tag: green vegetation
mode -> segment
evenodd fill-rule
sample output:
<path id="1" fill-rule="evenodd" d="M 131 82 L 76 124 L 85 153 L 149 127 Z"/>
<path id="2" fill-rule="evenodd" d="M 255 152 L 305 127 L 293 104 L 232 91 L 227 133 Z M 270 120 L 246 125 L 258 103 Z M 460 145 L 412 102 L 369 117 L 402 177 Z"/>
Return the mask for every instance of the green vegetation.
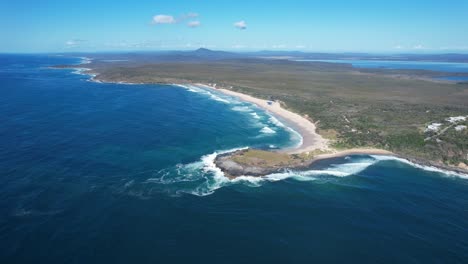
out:
<path id="1" fill-rule="evenodd" d="M 266 168 L 277 167 L 281 167 L 296 166 L 304 163 L 312 159 L 313 155 L 297 154 L 293 154 L 291 155 L 283 153 L 275 152 L 253 149 L 248 149 L 248 150 L 240 152 L 232 157 L 232 160 L 237 163 L 243 165 L 261 167 Z"/>
<path id="2" fill-rule="evenodd" d="M 468 84 L 452 84 L 402 77 L 403 70 L 399 70 L 399 77 L 379 72 L 366 72 L 353 69 L 348 66 L 323 63 L 304 63 L 276 60 L 241 59 L 209 62 L 165 62 L 142 65 L 129 63 L 111 67 L 107 64 L 94 64 L 96 71 L 102 73 L 97 77 L 104 80 L 151 83 L 170 83 L 193 82 L 216 83 L 220 86 L 262 98 L 280 100 L 284 106 L 294 111 L 311 117 L 317 123 L 319 132 L 328 138 L 332 139 L 336 148 L 365 147 L 383 148 L 399 154 L 457 165 L 461 162 L 467 163 L 468 136 L 466 131 L 455 131 L 452 126 L 443 134 L 430 140 L 426 140 L 425 128 L 431 123 L 440 121 L 452 116 L 466 116 L 468 112 Z"/>

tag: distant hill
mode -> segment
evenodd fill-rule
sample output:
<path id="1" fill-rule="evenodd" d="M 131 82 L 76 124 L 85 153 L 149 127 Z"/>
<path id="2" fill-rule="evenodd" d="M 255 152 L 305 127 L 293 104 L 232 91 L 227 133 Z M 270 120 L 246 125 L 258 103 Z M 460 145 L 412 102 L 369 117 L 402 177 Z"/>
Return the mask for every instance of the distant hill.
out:
<path id="1" fill-rule="evenodd" d="M 296 51 L 277 51 L 267 50 L 251 52 L 234 52 L 214 50 L 203 48 L 189 51 L 148 51 L 122 52 L 94 53 L 90 54 L 82 53 L 76 53 L 70 55 L 83 56 L 88 56 L 94 58 L 96 62 L 108 60 L 118 60 L 131 62 L 139 64 L 144 63 L 171 62 L 189 62 L 248 59 L 260 58 L 283 59 L 291 58 L 298 59 L 323 60 L 382 60 L 405 61 L 423 61 L 446 62 L 468 62 L 468 54 L 382 54 L 360 53 L 323 53 Z"/>
<path id="2" fill-rule="evenodd" d="M 243 55 L 242 54 L 224 51 L 217 51 L 204 48 L 200 48 L 194 51 L 189 51 L 188 54 L 199 57 L 206 58 L 214 58 L 219 59 L 230 58 L 234 58 L 243 57 Z"/>

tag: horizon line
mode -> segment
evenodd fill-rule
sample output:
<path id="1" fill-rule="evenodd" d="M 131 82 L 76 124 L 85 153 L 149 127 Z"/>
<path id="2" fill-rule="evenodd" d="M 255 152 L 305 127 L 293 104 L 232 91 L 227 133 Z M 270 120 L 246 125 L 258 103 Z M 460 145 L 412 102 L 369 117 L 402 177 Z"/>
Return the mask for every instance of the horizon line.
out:
<path id="1" fill-rule="evenodd" d="M 245 49 L 241 50 L 237 49 L 214 49 L 202 47 L 194 49 L 162 49 L 134 50 L 130 49 L 126 50 L 106 50 L 86 51 L 82 50 L 70 51 L 38 51 L 34 52 L 18 51 L 0 51 L 0 54 L 15 54 L 19 55 L 24 54 L 68 54 L 79 53 L 88 54 L 111 53 L 134 53 L 179 52 L 193 52 L 202 49 L 217 52 L 226 52 L 242 54 L 247 53 L 272 52 L 284 53 L 289 52 L 293 53 L 294 52 L 308 54 L 356 54 L 379 55 L 447 55 L 451 54 L 458 55 L 468 55 L 468 50 L 456 50 L 443 52 L 439 50 L 421 50 L 415 51 L 416 50 L 398 51 L 400 52 L 392 51 L 324 51 L 304 50 L 290 49 L 292 50 L 284 49 Z"/>

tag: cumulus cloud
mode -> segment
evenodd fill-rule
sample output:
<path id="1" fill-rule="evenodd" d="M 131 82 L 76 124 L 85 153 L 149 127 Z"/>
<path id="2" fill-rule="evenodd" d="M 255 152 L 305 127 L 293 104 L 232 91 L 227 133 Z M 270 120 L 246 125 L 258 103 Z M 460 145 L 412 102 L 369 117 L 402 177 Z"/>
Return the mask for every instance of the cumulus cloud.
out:
<path id="1" fill-rule="evenodd" d="M 188 27 L 195 28 L 200 26 L 201 24 L 201 22 L 199 21 L 189 21 L 187 24 Z"/>
<path id="2" fill-rule="evenodd" d="M 153 16 L 152 23 L 157 25 L 162 24 L 173 24 L 180 23 L 189 19 L 192 19 L 198 17 L 199 15 L 198 13 L 190 12 L 177 17 L 172 16 L 174 15 L 160 14 Z M 192 21 L 187 24 L 191 27 L 195 27 L 199 26 L 200 22 L 198 21 Z M 198 26 L 197 23 L 198 22 Z"/>
<path id="3" fill-rule="evenodd" d="M 72 40 L 67 40 L 65 43 L 65 44 L 67 48 L 72 48 L 77 47 L 84 42 L 86 42 L 86 40 L 80 39 L 70 39 Z"/>
<path id="4" fill-rule="evenodd" d="M 243 30 L 247 28 L 247 26 L 246 22 L 242 20 L 243 21 L 239 21 L 234 23 L 234 27 L 239 28 L 237 29 Z"/>
<path id="5" fill-rule="evenodd" d="M 177 22 L 175 18 L 173 16 L 169 15 L 159 14 L 161 15 L 157 15 L 153 16 L 153 24 L 173 24 Z"/>
<path id="6" fill-rule="evenodd" d="M 424 49 L 425 47 L 421 44 L 417 44 L 419 45 L 416 45 L 412 48 L 415 49 Z"/>

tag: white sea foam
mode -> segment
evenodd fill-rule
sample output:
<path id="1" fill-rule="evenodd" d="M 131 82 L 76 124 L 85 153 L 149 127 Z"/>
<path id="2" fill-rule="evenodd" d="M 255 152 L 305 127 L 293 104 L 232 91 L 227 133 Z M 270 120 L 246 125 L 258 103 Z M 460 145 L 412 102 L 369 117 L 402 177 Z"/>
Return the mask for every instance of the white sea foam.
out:
<path id="1" fill-rule="evenodd" d="M 230 101 L 227 100 L 213 94 L 211 94 L 211 98 L 214 100 L 228 104 L 230 104 Z"/>
<path id="2" fill-rule="evenodd" d="M 252 117 L 256 119 L 260 119 L 260 116 L 255 112 L 251 113 L 250 113 Z"/>
<path id="3" fill-rule="evenodd" d="M 198 93 L 200 92 L 192 88 L 188 88 L 187 90 L 191 92 Z"/>
<path id="4" fill-rule="evenodd" d="M 190 85 L 176 84 L 171 84 L 174 86 L 180 87 L 185 89 L 191 92 L 198 93 L 203 92 L 201 91 L 195 87 Z"/>
<path id="5" fill-rule="evenodd" d="M 274 116 L 270 116 L 269 121 L 276 126 L 280 127 L 284 127 L 286 126 L 275 117 Z"/>
<path id="6" fill-rule="evenodd" d="M 232 152 L 244 149 L 247 149 L 247 146 L 242 148 L 238 148 L 222 151 L 216 152 L 203 156 L 201 159 L 203 165 L 202 170 L 203 172 L 211 174 L 212 176 L 211 178 L 207 178 L 205 173 L 205 180 L 203 184 L 198 186 L 193 190 L 188 192 L 195 195 L 202 196 L 212 194 L 216 190 L 230 183 L 230 181 L 224 174 L 221 169 L 217 167 L 214 161 L 218 155 Z"/>
<path id="7" fill-rule="evenodd" d="M 180 164 L 172 168 L 165 169 L 157 172 L 155 176 L 145 181 L 146 184 L 158 184 L 165 185 L 166 188 L 173 189 L 173 193 L 180 195 L 182 193 L 188 193 L 199 196 L 203 196 L 211 194 L 216 190 L 224 186 L 231 184 L 230 180 L 225 176 L 221 169 L 216 166 L 214 162 L 218 155 L 227 153 L 247 148 L 245 148 L 239 148 L 216 152 L 202 156 L 200 161 L 187 164 Z M 187 183 L 191 186 L 186 187 Z"/>
<path id="8" fill-rule="evenodd" d="M 459 178 L 468 179 L 468 174 L 447 170 L 446 170 L 432 166 L 421 165 L 416 163 L 414 163 L 406 159 L 396 157 L 392 156 L 380 155 L 371 155 L 371 157 L 375 158 L 375 159 L 380 161 L 391 160 L 397 161 L 411 166 L 417 168 L 427 171 L 439 173 L 441 175 L 447 176 L 450 177 L 455 177 Z"/>
<path id="9" fill-rule="evenodd" d="M 232 110 L 240 112 L 250 112 L 253 110 L 250 107 L 246 106 L 235 106 L 231 108 Z"/>
<path id="10" fill-rule="evenodd" d="M 202 156 L 200 160 L 189 164 L 180 164 L 172 168 L 165 169 L 157 172 L 155 176 L 146 180 L 143 185 L 163 185 L 163 189 L 171 195 L 179 196 L 187 193 L 199 196 L 204 196 L 212 194 L 217 190 L 223 187 L 239 184 L 251 187 L 259 187 L 268 182 L 275 182 L 289 179 L 297 181 L 327 181 L 349 176 L 358 175 L 371 166 L 383 161 L 392 160 L 429 171 L 433 171 L 443 176 L 459 177 L 468 179 L 468 175 L 451 172 L 431 167 L 423 166 L 410 162 L 407 160 L 390 156 L 375 155 L 360 157 L 350 156 L 345 159 L 347 163 L 333 164 L 324 169 L 314 169 L 302 171 L 293 171 L 293 170 L 267 175 L 263 177 L 257 177 L 246 175 L 230 179 L 225 176 L 221 169 L 217 167 L 214 161 L 218 155 L 246 148 L 238 148 L 224 151 L 219 151 L 206 155 Z M 139 185 L 131 181 L 124 184 L 124 188 L 132 195 L 136 193 L 143 197 L 149 197 L 154 187 L 148 187 L 149 191 L 145 191 L 137 188 Z"/>
<path id="11" fill-rule="evenodd" d="M 198 86 L 193 85 L 175 84 L 171 84 L 174 86 L 180 87 L 185 89 L 191 92 L 204 94 L 209 96 L 212 99 L 216 101 L 222 102 L 230 105 L 231 101 L 227 99 L 228 97 L 220 95 L 218 95 L 207 90 Z"/>
<path id="12" fill-rule="evenodd" d="M 295 143 L 293 147 L 298 147 L 302 146 L 303 142 L 303 138 L 301 134 L 291 127 L 285 125 L 275 117 L 270 115 L 269 122 L 278 127 L 286 128 L 290 133 L 292 142 Z"/>
<path id="13" fill-rule="evenodd" d="M 86 71 L 90 71 L 91 69 L 89 68 L 79 67 L 77 68 L 72 68 L 75 70 L 71 73 L 81 75 L 90 75 L 92 74 L 86 73 Z"/>
<path id="14" fill-rule="evenodd" d="M 290 131 L 291 139 L 294 141 L 296 141 L 296 143 L 294 147 L 299 147 L 303 145 L 303 138 L 301 134 L 295 130 L 289 127 L 287 127 L 288 131 Z"/>
<path id="15" fill-rule="evenodd" d="M 90 64 L 92 61 L 92 59 L 87 57 L 80 57 L 81 60 L 80 64 Z"/>
<path id="16" fill-rule="evenodd" d="M 260 130 L 261 133 L 268 134 L 274 134 L 277 132 L 275 131 L 269 127 L 267 126 L 266 126 L 264 127 Z"/>
<path id="17" fill-rule="evenodd" d="M 180 87 L 185 89 L 189 89 L 188 85 L 187 87 L 186 85 L 173 83 L 173 84 L 170 85 Z"/>

